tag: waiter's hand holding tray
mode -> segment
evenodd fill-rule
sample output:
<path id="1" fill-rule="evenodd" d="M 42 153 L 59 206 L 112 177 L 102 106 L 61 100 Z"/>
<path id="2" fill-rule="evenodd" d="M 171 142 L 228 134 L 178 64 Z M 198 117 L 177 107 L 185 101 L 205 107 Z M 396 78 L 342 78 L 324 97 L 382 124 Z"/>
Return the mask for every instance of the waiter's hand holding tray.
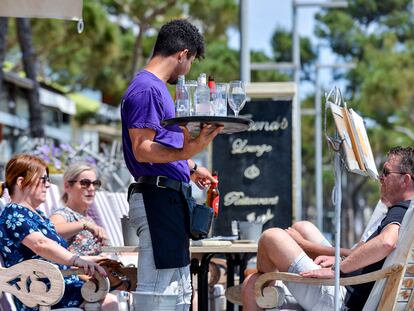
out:
<path id="1" fill-rule="evenodd" d="M 163 126 L 169 130 L 173 131 L 182 132 L 180 126 L 186 126 L 189 131 L 191 135 L 198 135 L 201 129 L 202 128 L 208 125 L 222 126 L 221 134 L 230 134 L 234 133 L 241 132 L 248 130 L 253 123 L 253 121 L 249 119 L 241 117 L 227 116 L 188 116 L 186 117 L 178 117 L 164 120 L 162 123 Z"/>

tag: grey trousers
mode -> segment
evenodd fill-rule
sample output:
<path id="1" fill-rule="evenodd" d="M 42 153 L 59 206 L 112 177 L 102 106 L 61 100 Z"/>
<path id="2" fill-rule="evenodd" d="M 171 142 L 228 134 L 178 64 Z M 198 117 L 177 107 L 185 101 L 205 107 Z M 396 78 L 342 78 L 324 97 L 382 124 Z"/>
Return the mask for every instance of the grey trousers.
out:
<path id="1" fill-rule="evenodd" d="M 137 289 L 138 292 L 173 293 L 178 294 L 176 302 L 176 311 L 186 311 L 190 308 L 192 291 L 191 284 L 191 278 L 189 266 L 179 268 L 167 269 L 156 269 L 154 261 L 153 251 L 151 238 L 147 220 L 143 198 L 141 193 L 134 193 L 131 197 L 129 203 L 130 207 L 129 214 L 130 221 L 137 230 L 139 238 L 139 245 L 138 268 L 137 276 L 138 280 Z"/>

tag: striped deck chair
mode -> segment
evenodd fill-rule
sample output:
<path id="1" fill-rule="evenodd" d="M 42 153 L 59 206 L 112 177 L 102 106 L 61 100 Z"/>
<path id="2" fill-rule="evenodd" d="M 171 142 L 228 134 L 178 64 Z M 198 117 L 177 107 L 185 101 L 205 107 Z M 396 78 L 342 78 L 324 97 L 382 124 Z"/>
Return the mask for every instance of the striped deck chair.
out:
<path id="1" fill-rule="evenodd" d="M 38 209 L 45 213 L 48 217 L 50 216 L 53 210 L 57 208 L 60 204 L 60 192 L 58 186 L 54 184 L 50 184 L 50 186 L 48 189 L 46 196 L 46 201 L 39 206 Z M 10 198 L 7 190 L 6 188 L 4 195 L 0 199 L 0 212 L 1 212 L 6 204 L 10 202 Z"/>
<path id="2" fill-rule="evenodd" d="M 122 246 L 124 245 L 122 233 L 121 219 L 124 215 L 128 215 L 128 204 L 126 200 L 126 193 L 113 193 L 105 191 L 99 191 L 96 193 L 94 207 L 102 222 L 103 227 L 106 229 L 111 245 L 118 246 Z"/>
<path id="3" fill-rule="evenodd" d="M 46 201 L 39 206 L 38 209 L 45 213 L 48 218 L 53 212 L 53 211 L 59 207 L 61 203 L 60 204 L 60 199 L 61 195 L 58 186 L 54 184 L 50 184 L 50 186 L 48 189 L 46 196 Z"/>

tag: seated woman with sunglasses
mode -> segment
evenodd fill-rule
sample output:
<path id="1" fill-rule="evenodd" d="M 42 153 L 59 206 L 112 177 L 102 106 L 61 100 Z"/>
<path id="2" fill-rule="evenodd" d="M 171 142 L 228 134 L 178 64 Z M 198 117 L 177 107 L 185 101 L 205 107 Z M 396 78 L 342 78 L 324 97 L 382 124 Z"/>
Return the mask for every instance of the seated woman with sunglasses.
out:
<path id="1" fill-rule="evenodd" d="M 88 209 L 94 201 L 95 193 L 101 186 L 101 182 L 96 176 L 96 171 L 94 167 L 85 163 L 77 163 L 70 166 L 66 169 L 63 177 L 64 187 L 64 192 L 61 199 L 64 206 L 56 210 L 50 218 L 55 225 L 57 232 L 66 239 L 69 245 L 68 250 L 79 255 L 99 255 L 102 251 L 102 246 L 107 245 L 107 235 L 105 229 L 95 223 L 93 219 L 87 215 Z"/>
<path id="2" fill-rule="evenodd" d="M 6 267 L 12 266 L 22 261 L 30 259 L 43 259 L 58 264 L 60 269 L 65 270 L 71 266 L 82 267 L 90 276 L 97 270 L 101 275 L 106 276 L 106 271 L 95 262 L 101 257 L 80 256 L 67 251 L 67 241 L 57 233 L 53 224 L 38 207 L 41 203 L 45 202 L 47 190 L 50 186 L 47 166 L 45 162 L 36 156 L 21 154 L 13 157 L 7 164 L 5 174 L 5 181 L 0 188 L 0 196 L 4 195 L 4 191 L 7 187 L 12 202 L 7 204 L 0 216 L 0 251 Z M 65 292 L 59 303 L 53 306 L 54 308 L 79 307 L 83 302 L 81 295 L 81 288 L 83 283 L 76 275 L 65 277 Z M 102 310 L 118 310 L 116 296 L 108 293 L 102 305 Z M 19 300 L 15 299 L 16 306 L 18 311 L 34 310 L 23 305 Z"/>

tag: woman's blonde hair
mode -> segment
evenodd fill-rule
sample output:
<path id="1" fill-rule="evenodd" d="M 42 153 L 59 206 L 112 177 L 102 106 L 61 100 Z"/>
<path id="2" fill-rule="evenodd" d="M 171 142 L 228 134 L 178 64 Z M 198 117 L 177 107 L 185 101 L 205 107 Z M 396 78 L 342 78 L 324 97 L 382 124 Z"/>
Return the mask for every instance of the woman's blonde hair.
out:
<path id="1" fill-rule="evenodd" d="M 67 168 L 64 173 L 63 178 L 63 182 L 65 183 L 71 181 L 77 180 L 78 177 L 82 172 L 87 171 L 92 171 L 96 174 L 97 174 L 96 167 L 91 165 L 87 163 L 76 163 L 67 167 Z M 62 194 L 61 200 L 65 203 L 67 203 L 68 199 L 68 195 L 66 191 Z"/>
<path id="2" fill-rule="evenodd" d="M 16 184 L 18 177 L 23 177 L 22 190 L 28 187 L 35 186 L 39 182 L 38 178 L 42 177 L 43 171 L 44 169 L 49 176 L 49 171 L 47 165 L 43 160 L 36 156 L 28 154 L 17 154 L 12 157 L 9 161 L 6 166 L 5 173 L 5 182 L 1 185 L 0 190 L 0 196 L 4 195 L 4 191 L 7 187 L 10 197 L 14 194 Z"/>

